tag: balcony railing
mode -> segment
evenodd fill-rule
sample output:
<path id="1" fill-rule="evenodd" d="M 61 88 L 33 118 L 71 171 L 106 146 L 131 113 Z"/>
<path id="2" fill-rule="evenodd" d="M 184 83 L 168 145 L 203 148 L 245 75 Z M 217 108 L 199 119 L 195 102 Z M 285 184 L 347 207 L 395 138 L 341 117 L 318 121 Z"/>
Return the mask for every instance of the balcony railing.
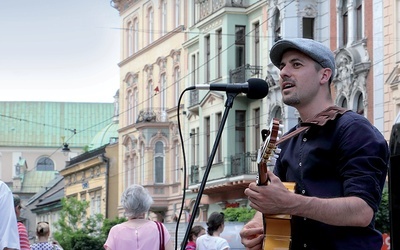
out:
<path id="1" fill-rule="evenodd" d="M 192 107 L 199 104 L 199 90 L 197 89 L 193 90 L 190 91 L 190 96 L 189 107 Z"/>
<path id="2" fill-rule="evenodd" d="M 262 78 L 262 66 L 253 66 L 249 64 L 246 64 L 230 71 L 230 82 L 235 83 L 242 83 L 246 82 L 249 78 Z"/>
<path id="3" fill-rule="evenodd" d="M 248 152 L 244 153 L 243 153 L 232 155 L 231 158 L 231 166 L 230 173 L 227 174 L 230 176 L 237 176 L 247 174 L 254 174 L 258 172 L 257 164 L 256 159 L 257 161 L 257 156 L 256 152 L 252 153 Z"/>
<path id="4" fill-rule="evenodd" d="M 140 111 L 136 121 L 136 123 L 147 122 L 167 122 L 168 120 L 168 118 L 167 113 L 165 108 L 148 108 Z"/>
<path id="5" fill-rule="evenodd" d="M 219 179 L 223 179 L 229 177 L 244 175 L 255 175 L 258 170 L 256 159 L 257 159 L 257 152 L 246 152 L 248 153 L 243 153 L 232 155 L 230 158 L 230 167 L 227 172 L 225 176 L 212 176 L 214 180 Z M 191 168 L 190 181 L 190 185 L 197 184 L 199 183 L 200 174 L 198 165 L 192 165 Z"/>

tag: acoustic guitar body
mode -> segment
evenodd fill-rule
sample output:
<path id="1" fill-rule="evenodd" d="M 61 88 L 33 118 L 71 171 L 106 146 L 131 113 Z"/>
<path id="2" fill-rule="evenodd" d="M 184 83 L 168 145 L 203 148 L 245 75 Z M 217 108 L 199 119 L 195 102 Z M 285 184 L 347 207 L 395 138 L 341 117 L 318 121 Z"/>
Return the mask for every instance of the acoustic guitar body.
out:
<path id="1" fill-rule="evenodd" d="M 290 248 L 291 238 L 291 234 L 290 215 L 269 215 L 263 214 L 263 222 L 265 238 L 263 244 L 263 250 L 287 250 Z M 272 168 L 274 166 L 278 151 L 276 146 L 278 141 L 280 122 L 279 120 L 274 118 L 271 122 L 270 129 L 267 131 L 262 131 L 262 134 L 264 142 L 259 151 L 258 158 L 258 166 L 257 185 L 261 186 L 264 185 L 268 185 L 269 179 L 267 173 L 268 168 Z M 294 192 L 295 183 L 284 182 L 285 187 Z"/>
<path id="2" fill-rule="evenodd" d="M 291 219 L 290 215 L 264 215 L 264 223 L 265 235 L 263 247 L 263 250 L 286 250 L 290 249 L 291 237 L 291 230 L 290 219 Z M 294 192 L 295 183 L 289 182 L 284 182 L 285 187 L 290 191 Z"/>

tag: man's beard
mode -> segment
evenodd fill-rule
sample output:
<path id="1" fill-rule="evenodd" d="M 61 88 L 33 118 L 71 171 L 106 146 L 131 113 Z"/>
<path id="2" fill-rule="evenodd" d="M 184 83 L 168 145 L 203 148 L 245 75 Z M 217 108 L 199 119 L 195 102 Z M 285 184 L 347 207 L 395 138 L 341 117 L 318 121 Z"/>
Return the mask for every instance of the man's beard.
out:
<path id="1" fill-rule="evenodd" d="M 293 95 L 293 96 L 286 97 L 282 97 L 283 102 L 287 105 L 292 106 L 297 106 L 295 105 L 300 104 L 300 100 L 297 95 Z"/>

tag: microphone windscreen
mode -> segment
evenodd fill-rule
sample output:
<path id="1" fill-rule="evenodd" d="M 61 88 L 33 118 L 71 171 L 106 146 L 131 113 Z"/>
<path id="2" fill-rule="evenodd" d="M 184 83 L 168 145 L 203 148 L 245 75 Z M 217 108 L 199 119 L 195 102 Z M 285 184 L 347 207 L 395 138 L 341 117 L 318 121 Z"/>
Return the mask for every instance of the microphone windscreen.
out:
<path id="1" fill-rule="evenodd" d="M 269 90 L 267 82 L 265 80 L 257 78 L 251 78 L 247 80 L 248 86 L 247 98 L 252 99 L 261 99 L 268 95 Z"/>

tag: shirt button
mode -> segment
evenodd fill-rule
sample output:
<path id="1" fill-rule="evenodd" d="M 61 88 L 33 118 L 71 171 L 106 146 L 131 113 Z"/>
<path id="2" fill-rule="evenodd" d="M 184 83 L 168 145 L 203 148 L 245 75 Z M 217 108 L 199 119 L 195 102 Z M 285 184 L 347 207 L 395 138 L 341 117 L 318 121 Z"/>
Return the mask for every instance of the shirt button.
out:
<path id="1" fill-rule="evenodd" d="M 298 165 L 301 167 L 302 165 L 301 161 Z"/>
<path id="2" fill-rule="evenodd" d="M 301 193 L 304 194 L 305 194 L 305 190 L 302 190 Z"/>
<path id="3" fill-rule="evenodd" d="M 306 248 L 307 248 L 307 244 L 304 244 L 303 247 Z"/>
<path id="4" fill-rule="evenodd" d="M 303 220 L 306 221 L 308 219 L 304 217 Z"/>
<path id="5" fill-rule="evenodd" d="M 307 140 L 307 138 L 303 138 L 303 142 L 306 142 Z"/>

